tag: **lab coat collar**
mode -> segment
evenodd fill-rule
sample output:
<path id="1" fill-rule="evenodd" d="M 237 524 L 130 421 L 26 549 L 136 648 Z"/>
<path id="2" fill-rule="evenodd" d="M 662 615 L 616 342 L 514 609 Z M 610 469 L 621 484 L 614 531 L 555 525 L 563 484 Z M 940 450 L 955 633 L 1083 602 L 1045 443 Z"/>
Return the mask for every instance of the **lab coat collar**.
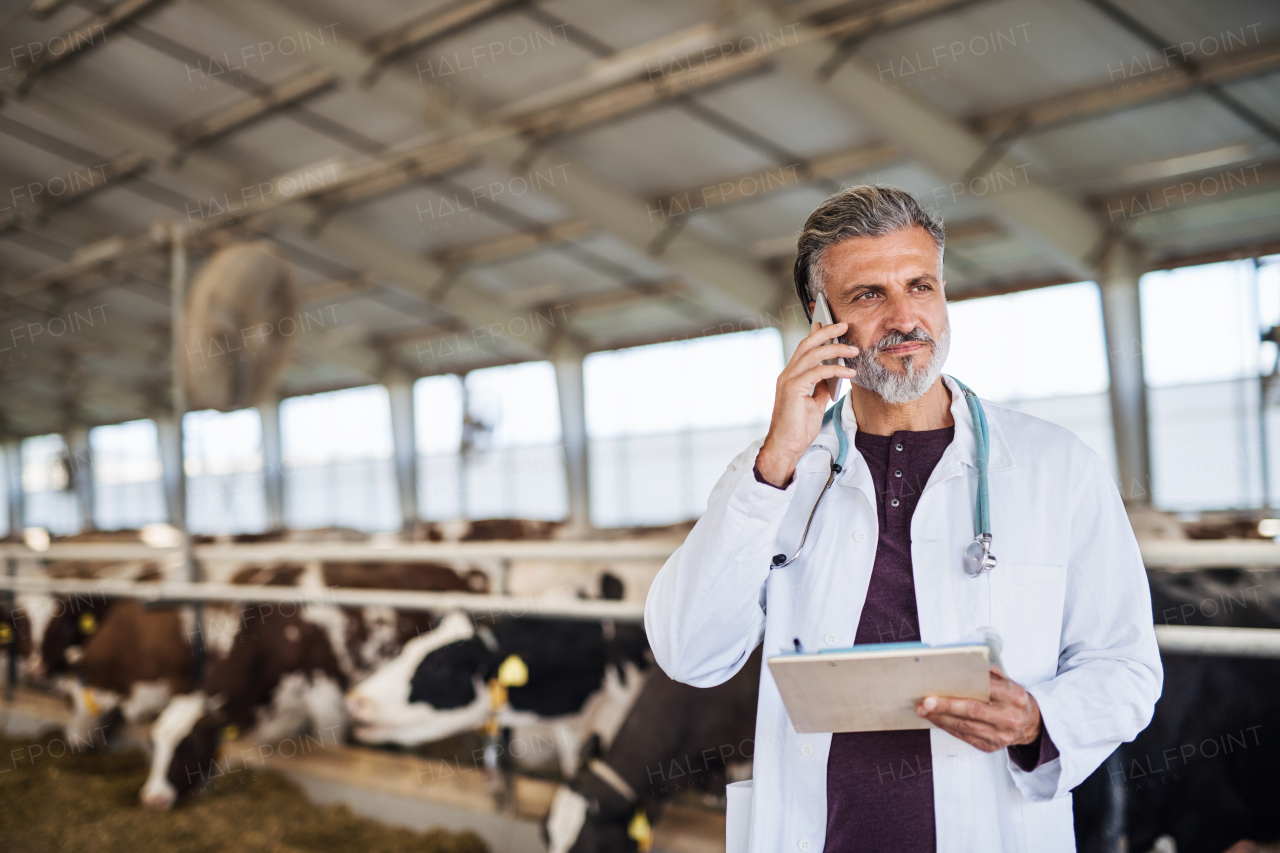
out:
<path id="1" fill-rule="evenodd" d="M 955 380 L 944 374 L 942 379 L 951 395 L 951 412 L 955 425 L 955 436 L 939 464 L 940 469 L 957 462 L 977 470 L 975 431 L 972 418 L 963 392 Z M 984 401 L 990 442 L 988 471 L 993 473 L 1015 467 L 1014 459 L 1001 425 L 998 411 L 993 411 L 993 405 Z M 846 471 L 837 479 L 844 484 L 871 489 L 870 476 L 864 464 L 846 464 Z M 840 413 L 841 422 L 852 446 L 857 432 L 857 424 L 851 400 L 846 393 Z M 834 457 L 838 445 L 833 425 L 829 425 L 820 432 L 815 443 L 828 448 Z M 847 462 L 853 462 L 857 449 L 851 446 Z M 820 457 L 824 465 L 830 465 L 824 452 Z"/>

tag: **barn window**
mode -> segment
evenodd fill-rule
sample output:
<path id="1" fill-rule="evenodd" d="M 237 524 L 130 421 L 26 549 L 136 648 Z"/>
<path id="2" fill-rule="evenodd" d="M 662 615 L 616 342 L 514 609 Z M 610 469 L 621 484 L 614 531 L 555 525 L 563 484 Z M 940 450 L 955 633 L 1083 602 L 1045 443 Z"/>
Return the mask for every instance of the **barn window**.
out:
<path id="1" fill-rule="evenodd" d="M 1081 282 L 1004 295 L 950 302 L 948 308 L 952 332 L 950 351 L 944 370 L 972 387 L 979 395 L 1068 428 L 1104 458 L 1115 477 L 1115 454 L 1109 395 L 1109 375 L 1100 296 L 1095 282 Z"/>
<path id="2" fill-rule="evenodd" d="M 296 528 L 342 526 L 371 531 L 398 530 L 401 524 L 392 451 L 393 446 L 389 396 L 385 386 L 375 385 L 285 399 L 280 406 L 281 439 L 284 458 L 285 509 L 288 526 Z"/>
<path id="3" fill-rule="evenodd" d="M 596 526 L 658 525 L 694 518 L 703 512 L 712 487 L 734 456 L 767 431 L 777 374 L 783 367 L 781 336 L 772 328 L 591 354 L 584 363 L 587 429 L 590 442 L 591 510 Z"/>
<path id="4" fill-rule="evenodd" d="M 189 530 L 196 533 L 219 534 L 262 531 L 268 526 L 263 479 L 261 420 L 257 410 L 250 408 L 224 413 L 212 410 L 187 413 L 183 419 L 187 486 L 187 513 Z"/>
<path id="5" fill-rule="evenodd" d="M 167 522 L 157 430 L 153 420 L 136 420 L 125 423 L 95 427 L 89 433 L 93 472 L 95 525 L 104 530 L 139 528 L 147 523 Z"/>
<path id="6" fill-rule="evenodd" d="M 540 361 L 476 370 L 467 374 L 464 384 L 466 417 L 461 435 L 463 475 L 459 480 L 459 515 L 470 518 L 513 517 L 553 520 L 563 519 L 569 513 L 558 395 L 554 368 L 550 362 Z"/>
<path id="7" fill-rule="evenodd" d="M 455 375 L 423 377 L 414 383 L 415 437 L 418 456 L 419 515 L 425 520 L 439 520 L 456 518 L 462 515 L 461 500 L 463 471 L 460 451 L 463 433 L 464 386 L 461 378 Z"/>
<path id="8" fill-rule="evenodd" d="M 1260 332 L 1280 323 L 1280 256 L 1273 256 L 1256 265 L 1251 259 L 1147 273 L 1141 282 L 1144 371 L 1147 379 L 1154 504 L 1166 510 L 1179 511 L 1257 507 L 1263 505 L 1263 434 L 1260 428 L 1260 376 L 1275 367 L 1275 344 L 1260 344 Z M 1273 412 L 1267 417 L 1266 442 L 1272 505 L 1280 495 L 1280 426 Z"/>
<path id="9" fill-rule="evenodd" d="M 21 443 L 22 486 L 25 492 L 24 523 L 30 527 L 42 527 L 55 534 L 69 534 L 77 532 L 81 527 L 79 508 L 72 486 L 73 462 L 62 436 L 54 434 L 26 438 Z"/>

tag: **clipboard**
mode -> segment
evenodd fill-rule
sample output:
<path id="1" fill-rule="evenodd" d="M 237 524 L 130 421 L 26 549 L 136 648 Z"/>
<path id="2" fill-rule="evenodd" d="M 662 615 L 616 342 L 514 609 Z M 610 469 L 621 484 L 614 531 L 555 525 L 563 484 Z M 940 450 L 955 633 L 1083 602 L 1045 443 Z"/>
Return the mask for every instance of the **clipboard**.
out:
<path id="1" fill-rule="evenodd" d="M 933 724 L 915 713 L 915 706 L 926 696 L 949 696 L 989 701 L 989 673 L 992 657 L 988 644 L 981 643 L 929 646 L 922 643 L 886 643 L 810 653 L 789 653 L 768 658 L 768 665 L 797 733 L 858 732 L 933 728 Z"/>

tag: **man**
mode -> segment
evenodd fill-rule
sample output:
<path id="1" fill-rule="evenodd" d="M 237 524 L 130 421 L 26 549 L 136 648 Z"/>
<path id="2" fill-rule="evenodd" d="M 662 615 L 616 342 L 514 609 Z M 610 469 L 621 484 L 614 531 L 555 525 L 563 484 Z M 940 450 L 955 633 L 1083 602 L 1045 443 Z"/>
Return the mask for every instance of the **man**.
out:
<path id="1" fill-rule="evenodd" d="M 1071 789 L 1148 724 L 1163 682 L 1144 567 L 1122 503 L 1103 462 L 1068 430 L 987 402 L 991 520 L 997 567 L 971 578 L 962 567 L 962 553 L 974 539 L 973 511 L 977 482 L 974 424 L 959 385 L 941 374 L 950 339 L 942 273 L 943 227 L 907 193 L 889 187 L 860 186 L 835 194 L 813 211 L 798 242 L 796 290 L 811 316 L 817 293 L 824 293 L 836 323 L 812 328 L 780 375 L 769 433 L 736 458 L 710 495 L 708 510 L 658 574 L 646 599 L 646 628 L 657 662 L 675 680 L 708 687 L 730 679 L 763 639 L 765 658 L 787 652 L 893 641 L 961 642 L 992 626 L 1003 638 L 1002 670 L 992 667 L 989 702 L 926 696 L 916 710 L 933 728 L 895 732 L 796 734 L 767 666 L 762 669 L 755 741 L 752 853 L 886 851 L 1073 851 Z M 822 414 L 832 398 L 823 379 L 851 379 L 850 391 L 836 414 L 854 444 L 817 510 L 803 548 L 791 563 L 773 556 L 796 542 L 830 470 L 838 439 Z"/>

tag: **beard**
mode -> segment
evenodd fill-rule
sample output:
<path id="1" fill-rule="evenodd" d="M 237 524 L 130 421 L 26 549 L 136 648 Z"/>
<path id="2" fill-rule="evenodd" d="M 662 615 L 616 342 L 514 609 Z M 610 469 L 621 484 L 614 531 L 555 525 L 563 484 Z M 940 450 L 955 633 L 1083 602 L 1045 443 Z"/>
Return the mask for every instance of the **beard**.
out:
<path id="1" fill-rule="evenodd" d="M 856 357 L 844 360 L 857 372 L 852 382 L 879 395 L 886 403 L 898 405 L 914 401 L 924 395 L 940 376 L 949 351 L 950 332 L 949 319 L 936 340 L 923 329 L 918 327 L 910 332 L 891 331 L 873 345 L 861 349 Z M 902 373 L 892 371 L 881 364 L 879 356 L 884 349 L 907 342 L 927 343 L 930 348 L 930 357 L 926 366 L 917 366 L 915 355 L 899 356 Z M 840 342 L 851 344 L 843 335 Z"/>

